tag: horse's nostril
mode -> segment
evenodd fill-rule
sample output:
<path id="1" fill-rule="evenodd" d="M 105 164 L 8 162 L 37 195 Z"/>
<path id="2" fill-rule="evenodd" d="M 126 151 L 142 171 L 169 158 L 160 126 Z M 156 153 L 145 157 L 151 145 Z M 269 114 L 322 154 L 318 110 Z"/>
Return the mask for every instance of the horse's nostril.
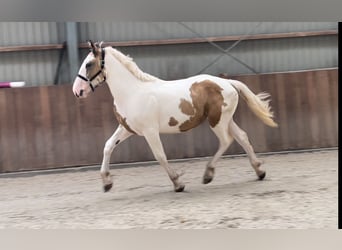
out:
<path id="1" fill-rule="evenodd" d="M 85 90 L 81 89 L 80 92 L 80 94 L 78 95 L 82 96 L 83 95 L 83 91 Z"/>

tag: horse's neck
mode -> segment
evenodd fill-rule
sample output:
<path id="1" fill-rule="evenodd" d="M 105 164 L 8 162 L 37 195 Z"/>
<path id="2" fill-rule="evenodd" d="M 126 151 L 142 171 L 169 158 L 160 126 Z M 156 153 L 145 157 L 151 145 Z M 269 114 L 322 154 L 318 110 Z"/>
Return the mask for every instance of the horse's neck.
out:
<path id="1" fill-rule="evenodd" d="M 141 83 L 132 73 L 127 70 L 127 68 L 118 61 L 112 56 L 107 59 L 106 63 L 107 79 L 107 83 L 114 99 L 116 103 L 119 102 L 123 102 L 129 99 L 130 96 L 137 91 Z"/>

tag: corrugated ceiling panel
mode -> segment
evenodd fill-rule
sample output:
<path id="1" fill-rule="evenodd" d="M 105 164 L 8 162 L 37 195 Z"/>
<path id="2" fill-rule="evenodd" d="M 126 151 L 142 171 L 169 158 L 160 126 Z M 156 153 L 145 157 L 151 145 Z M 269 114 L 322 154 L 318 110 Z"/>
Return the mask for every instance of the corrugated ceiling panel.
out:
<path id="1" fill-rule="evenodd" d="M 247 41 L 243 41 L 231 51 L 232 54 L 256 70 L 261 73 L 268 72 L 337 67 L 337 50 L 338 44 L 336 35 L 331 36 Z M 119 48 L 125 53 L 130 54 L 141 68 L 145 71 L 165 79 L 175 79 L 196 74 L 222 53 L 208 43 L 196 44 L 154 46 Z M 188 30 L 178 23 L 170 22 L 100 22 L 98 23 L 79 23 L 79 41 L 84 41 L 88 39 L 110 41 L 144 40 L 176 38 L 197 37 L 194 33 Z M 56 50 L 21 52 L 0 53 L 0 81 L 8 81 L 23 80 L 27 82 L 28 86 L 36 85 L 53 84 L 60 51 Z M 254 28 L 257 23 L 246 23 L 200 22 L 198 23 L 185 23 L 198 33 L 207 36 L 217 36 L 245 34 L 249 32 L 252 34 L 337 29 L 337 23 L 323 22 L 300 23 L 296 22 L 265 22 Z M 42 22 L 0 22 L 0 46 L 46 44 L 61 43 L 66 40 L 64 23 Z M 219 61 L 203 72 L 216 75 L 223 72 L 233 75 L 251 73 L 251 71 L 228 56 L 223 56 Z M 69 66 L 67 60 L 67 53 L 65 53 L 59 82 L 64 83 L 70 82 L 74 79 L 69 79 Z M 218 44 L 224 48 L 231 46 L 232 41 Z M 80 54 L 82 59 L 87 50 L 82 50 Z"/>
<path id="2" fill-rule="evenodd" d="M 5 81 L 25 81 L 27 85 L 25 86 L 49 85 L 53 84 L 54 78 L 56 73 L 59 54 L 58 55 L 59 51 L 53 50 L 49 51 L 35 51 L 29 52 L 7 53 L 1 53 L 0 56 L 1 57 L 0 64 L 0 82 Z M 70 81 L 67 78 L 68 74 L 68 70 L 66 57 L 64 57 L 63 66 L 61 70 L 60 79 L 60 83 L 65 83 Z"/>
<path id="3" fill-rule="evenodd" d="M 53 44 L 62 42 L 63 36 L 60 35 L 61 31 L 61 25 L 57 23 L 49 22 L 0 22 L 0 46 L 30 45 Z"/>
<path id="4" fill-rule="evenodd" d="M 48 50 L 44 51 L 35 51 L 13 52 L 0 53 L 0 81 L 24 81 L 28 84 L 25 86 L 48 85 L 53 84 L 60 51 L 56 50 Z M 0 22 L 0 46 L 40 45 L 53 44 L 62 43 L 65 39 L 64 28 L 64 24 L 60 23 L 46 22 Z M 60 82 L 65 82 L 70 81 L 67 79 L 68 69 L 65 67 L 67 62 L 65 53 Z"/>
<path id="5" fill-rule="evenodd" d="M 190 38 L 198 36 L 177 22 L 98 22 L 96 23 L 79 23 L 80 27 L 80 41 L 85 41 L 90 39 L 98 41 L 116 41 L 139 40 L 161 39 L 184 38 Z M 309 31 L 333 29 L 337 29 L 337 23 L 329 22 L 263 22 L 258 25 L 260 23 L 252 22 L 186 22 L 185 24 L 187 25 L 196 32 L 206 36 L 219 36 L 251 34 L 274 33 L 301 31 Z"/>
<path id="6" fill-rule="evenodd" d="M 244 41 L 232 50 L 231 54 L 245 63 L 260 73 L 279 72 L 323 68 L 337 67 L 338 63 L 337 36 L 314 37 L 309 37 L 290 39 L 281 39 L 250 41 Z M 222 53 L 208 43 L 198 44 L 170 45 L 160 46 L 130 47 L 118 48 L 124 53 L 130 55 L 143 70 L 164 79 L 174 79 L 191 76 L 198 73 L 214 60 Z M 227 73 L 231 75 L 252 73 L 249 69 L 227 55 L 225 55 L 214 64 L 202 73 L 212 74 L 217 75 L 221 73 Z M 232 42 L 223 42 L 217 44 L 223 48 L 227 48 L 233 44 Z M 82 59 L 88 51 L 83 49 Z"/>
<path id="7" fill-rule="evenodd" d="M 337 36 L 295 38 L 251 41 L 243 41 L 230 52 L 238 58 L 260 73 L 270 72 L 319 68 L 337 67 Z M 198 73 L 222 53 L 209 44 L 203 44 L 193 44 L 118 48 L 125 53 L 131 55 L 142 69 L 150 73 L 165 79 L 172 79 L 190 76 Z M 137 23 L 133 22 L 111 23 L 80 23 L 80 40 L 90 39 L 108 41 L 118 41 L 196 37 L 195 33 L 187 29 L 178 23 L 172 22 L 163 22 Z M 302 31 L 311 31 L 337 29 L 337 23 L 327 22 L 239 22 L 235 23 L 215 22 L 191 22 L 186 24 L 197 33 L 207 36 L 217 36 L 245 34 L 276 33 Z M 228 56 L 224 56 L 218 61 L 202 73 L 217 74 L 224 72 L 231 74 L 248 74 L 253 72 Z M 233 42 L 217 43 L 226 50 Z"/>

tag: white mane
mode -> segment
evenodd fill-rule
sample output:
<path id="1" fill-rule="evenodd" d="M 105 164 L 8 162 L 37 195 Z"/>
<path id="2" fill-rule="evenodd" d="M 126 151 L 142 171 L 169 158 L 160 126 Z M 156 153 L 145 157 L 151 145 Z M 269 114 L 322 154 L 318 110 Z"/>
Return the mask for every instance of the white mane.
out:
<path id="1" fill-rule="evenodd" d="M 111 47 L 107 47 L 107 51 L 108 51 L 121 63 L 132 73 L 135 77 L 144 82 L 160 80 L 158 78 L 142 71 L 136 64 L 131 57 L 125 55 L 119 51 Z"/>

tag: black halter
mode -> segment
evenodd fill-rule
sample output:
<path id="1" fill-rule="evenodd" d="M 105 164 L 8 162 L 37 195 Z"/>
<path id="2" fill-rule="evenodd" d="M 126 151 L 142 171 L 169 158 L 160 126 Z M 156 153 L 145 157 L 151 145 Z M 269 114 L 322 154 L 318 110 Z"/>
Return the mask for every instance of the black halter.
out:
<path id="1" fill-rule="evenodd" d="M 94 92 L 95 89 L 98 85 L 94 87 L 92 83 L 92 82 L 99 74 L 103 73 L 104 66 L 105 60 L 104 62 L 105 55 L 105 51 L 102 47 L 101 52 L 101 69 L 95 74 L 90 78 L 88 78 L 79 74 L 77 76 L 83 80 L 88 82 L 90 87 L 93 92 Z M 103 82 L 107 81 L 106 80 L 106 76 L 104 74 L 104 78 Z"/>

